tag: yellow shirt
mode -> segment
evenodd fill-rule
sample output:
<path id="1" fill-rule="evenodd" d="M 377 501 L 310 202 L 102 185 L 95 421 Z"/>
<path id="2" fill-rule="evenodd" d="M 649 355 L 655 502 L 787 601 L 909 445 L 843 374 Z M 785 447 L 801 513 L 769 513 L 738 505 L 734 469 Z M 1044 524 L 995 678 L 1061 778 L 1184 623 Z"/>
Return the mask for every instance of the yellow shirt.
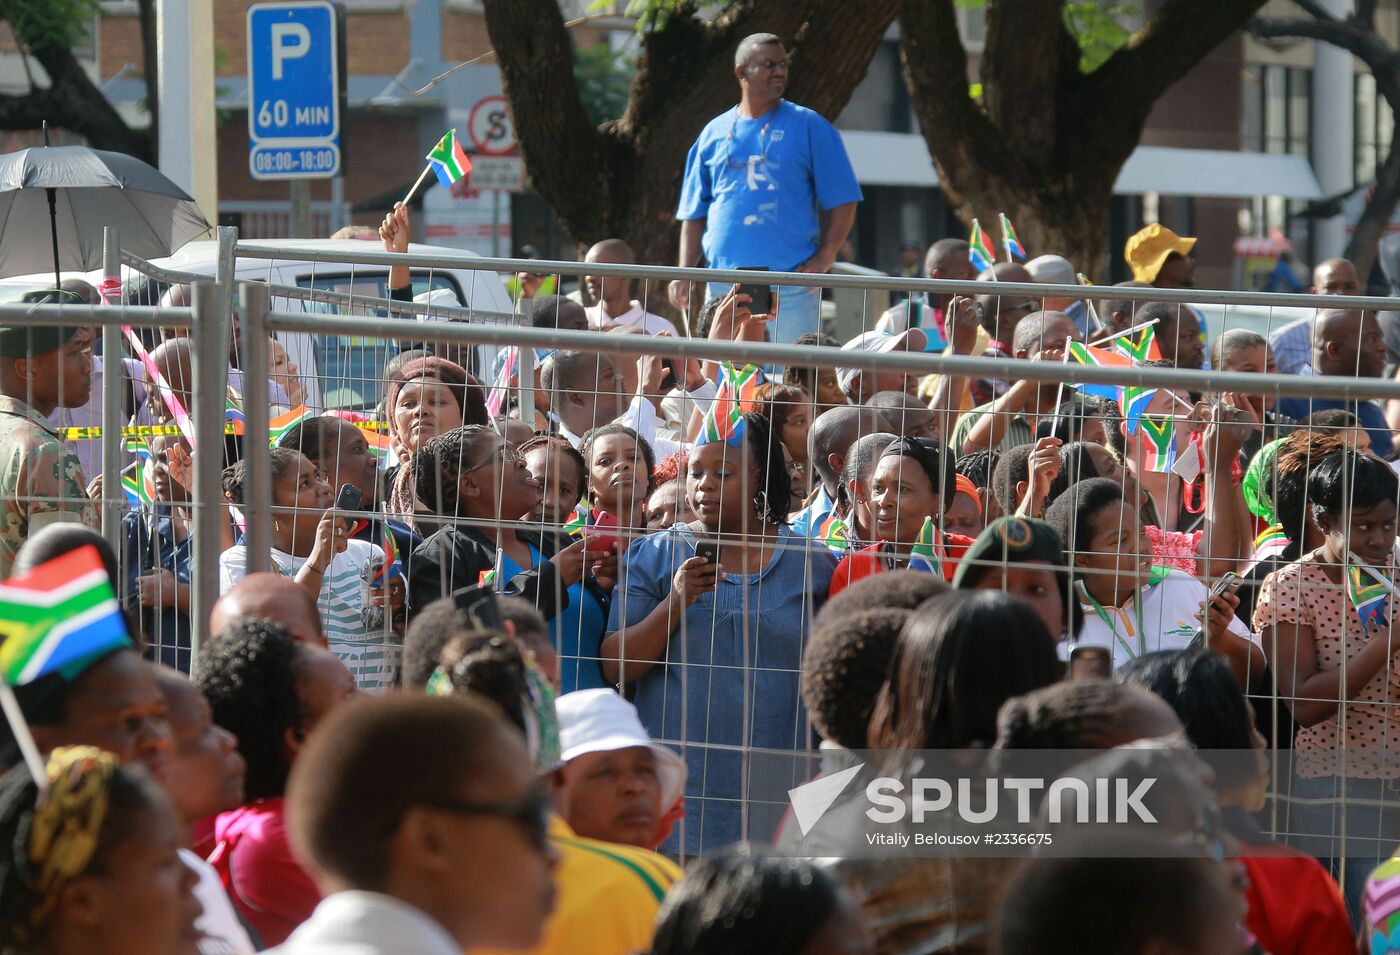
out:
<path id="1" fill-rule="evenodd" d="M 563 819 L 555 815 L 550 822 L 550 840 L 560 858 L 555 870 L 556 890 L 555 909 L 546 923 L 540 944 L 528 951 L 533 955 L 625 955 L 646 950 L 651 944 L 656 914 L 669 888 L 682 877 L 680 868 L 660 854 L 631 846 L 583 838 L 575 835 Z"/>

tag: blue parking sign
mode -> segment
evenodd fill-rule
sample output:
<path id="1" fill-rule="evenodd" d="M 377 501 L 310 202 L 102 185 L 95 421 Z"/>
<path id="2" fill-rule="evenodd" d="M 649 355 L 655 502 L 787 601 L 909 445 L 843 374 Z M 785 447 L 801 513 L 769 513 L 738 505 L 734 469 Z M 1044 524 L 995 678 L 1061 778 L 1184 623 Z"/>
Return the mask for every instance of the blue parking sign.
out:
<path id="1" fill-rule="evenodd" d="M 249 167 L 254 180 L 328 178 L 339 174 L 341 164 L 340 141 L 344 79 L 342 53 L 343 19 L 338 5 L 328 0 L 289 0 L 250 6 L 247 11 Z"/>

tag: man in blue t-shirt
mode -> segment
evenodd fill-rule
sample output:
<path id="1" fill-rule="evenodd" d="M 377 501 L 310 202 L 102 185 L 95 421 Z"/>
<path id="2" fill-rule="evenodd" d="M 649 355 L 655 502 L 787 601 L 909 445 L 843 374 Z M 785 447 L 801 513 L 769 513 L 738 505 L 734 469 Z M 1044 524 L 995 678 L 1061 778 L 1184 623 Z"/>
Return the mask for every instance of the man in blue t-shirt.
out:
<path id="1" fill-rule="evenodd" d="M 679 265 L 692 268 L 704 260 L 712 268 L 764 267 L 776 271 L 824 273 L 830 269 L 851 228 L 862 195 L 838 131 L 818 113 L 781 99 L 787 83 L 787 57 L 780 40 L 773 34 L 754 34 L 741 41 L 736 51 L 735 70 L 742 91 L 739 104 L 709 122 L 689 151 L 676 218 L 681 221 Z M 773 342 L 793 343 L 800 334 L 820 331 L 819 289 L 791 286 L 781 289 L 778 314 L 771 333 Z M 673 282 L 670 291 L 673 303 L 685 310 L 691 291 L 689 282 Z M 711 283 L 710 298 L 728 288 Z"/>
<path id="2" fill-rule="evenodd" d="M 1373 312 L 1356 309 L 1320 309 L 1313 321 L 1313 354 L 1311 366 L 1302 370 L 1299 374 L 1381 379 L 1384 375 L 1387 354 L 1380 326 Z M 1380 405 L 1374 401 L 1348 401 L 1324 398 L 1288 397 L 1279 400 L 1275 410 L 1280 414 L 1301 420 L 1316 412 L 1331 409 L 1344 409 L 1355 414 L 1371 438 L 1372 450 L 1382 458 L 1389 459 L 1393 449 L 1393 436 Z"/>

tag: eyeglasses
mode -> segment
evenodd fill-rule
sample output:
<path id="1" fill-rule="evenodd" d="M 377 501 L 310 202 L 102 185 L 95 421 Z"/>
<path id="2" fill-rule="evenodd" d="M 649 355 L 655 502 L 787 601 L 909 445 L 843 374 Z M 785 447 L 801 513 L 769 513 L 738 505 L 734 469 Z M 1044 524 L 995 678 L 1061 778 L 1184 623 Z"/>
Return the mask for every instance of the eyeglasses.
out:
<path id="1" fill-rule="evenodd" d="M 535 787 L 529 795 L 517 801 L 499 802 L 460 800 L 449 798 L 419 800 L 415 804 L 426 808 L 455 814 L 487 816 L 505 819 L 519 824 L 525 832 L 532 846 L 543 852 L 548 846 L 548 828 L 552 807 L 552 801 L 547 791 L 541 787 Z"/>
<path id="2" fill-rule="evenodd" d="M 478 464 L 462 469 L 462 473 L 470 473 L 498 462 L 509 465 L 523 462 L 523 457 L 508 445 L 502 445 L 498 452 L 495 452 L 485 460 Z"/>

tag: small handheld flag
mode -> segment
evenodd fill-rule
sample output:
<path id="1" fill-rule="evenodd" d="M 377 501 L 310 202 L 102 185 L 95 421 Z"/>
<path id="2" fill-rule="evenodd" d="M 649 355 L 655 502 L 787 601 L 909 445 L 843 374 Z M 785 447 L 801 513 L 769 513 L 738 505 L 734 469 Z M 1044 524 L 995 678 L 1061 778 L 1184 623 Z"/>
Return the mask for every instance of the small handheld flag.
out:
<path id="1" fill-rule="evenodd" d="M 449 129 L 426 157 L 429 165 L 443 187 L 448 187 L 471 172 L 472 164 L 456 137 L 456 129 Z"/>
<path id="2" fill-rule="evenodd" d="M 1108 344 L 1111 349 L 1139 363 L 1151 360 L 1161 360 L 1163 355 L 1155 338 L 1154 326 L 1150 325 L 1135 336 L 1126 335 L 1112 339 Z"/>
<path id="3" fill-rule="evenodd" d="M 1363 629 L 1377 623 L 1384 623 L 1380 619 L 1387 599 L 1392 591 L 1392 586 L 1386 582 L 1368 565 L 1348 561 L 1346 572 L 1348 594 L 1357 613 L 1360 624 Z"/>
<path id="4" fill-rule="evenodd" d="M 94 546 L 88 545 L 37 566 L 31 573 L 0 582 L 0 680 L 11 686 L 24 685 L 49 674 L 63 672 L 75 677 L 97 656 L 131 644 L 125 623 L 101 557 Z"/>
<path id="5" fill-rule="evenodd" d="M 385 556 L 385 560 L 370 580 L 371 587 L 381 589 L 385 587 L 389 579 L 395 576 L 404 576 L 404 571 L 398 545 L 394 535 L 386 522 L 382 526 L 382 546 Z"/>
<path id="6" fill-rule="evenodd" d="M 1008 217 L 1003 213 L 999 213 L 999 222 L 1003 239 L 1003 244 L 1007 257 L 1008 262 L 1014 261 L 1015 257 L 1025 261 L 1027 255 Z"/>
<path id="7" fill-rule="evenodd" d="M 1161 473 L 1169 472 L 1177 457 L 1175 425 L 1174 419 L 1171 415 L 1149 417 L 1144 415 L 1139 420 L 1149 455 L 1146 464 L 1148 470 Z"/>
<path id="8" fill-rule="evenodd" d="M 849 545 L 849 528 L 846 522 L 839 516 L 833 513 L 821 524 L 817 536 L 821 543 L 829 549 L 837 551 L 845 551 Z"/>
<path id="9" fill-rule="evenodd" d="M 304 405 L 300 405 L 274 418 L 269 421 L 269 442 L 272 447 L 277 447 L 284 436 L 294 427 L 298 424 L 313 417 L 313 413 Z"/>
<path id="10" fill-rule="evenodd" d="M 1067 349 L 1067 356 L 1084 367 L 1131 367 L 1133 363 L 1130 359 L 1115 352 L 1079 342 L 1070 342 Z M 1072 386 L 1084 394 L 1115 400 L 1120 398 L 1119 386 L 1092 383 L 1088 381 L 1071 382 Z"/>
<path id="11" fill-rule="evenodd" d="M 736 370 L 731 363 L 722 361 L 718 391 L 704 417 L 700 433 L 697 437 L 696 444 L 701 445 L 722 440 L 732 447 L 740 446 L 745 431 L 743 414 L 756 406 L 756 392 L 763 379 L 763 374 L 757 366 L 747 365 L 741 370 Z"/>
<path id="12" fill-rule="evenodd" d="M 980 272 L 991 268 L 995 261 L 989 236 L 981 228 L 978 220 L 974 218 L 969 239 L 969 258 L 974 267 Z"/>
<path id="13" fill-rule="evenodd" d="M 926 517 L 910 553 L 909 569 L 927 572 L 942 578 L 945 574 L 940 552 L 939 538 L 940 533 L 933 523 L 931 517 Z"/>
<path id="14" fill-rule="evenodd" d="M 488 414 L 493 419 L 500 414 L 505 402 L 509 389 L 514 378 L 519 360 L 519 346 L 509 346 L 504 351 L 500 368 L 486 400 L 486 406 Z"/>
<path id="15" fill-rule="evenodd" d="M 246 418 L 241 406 L 241 401 L 237 399 L 231 388 L 226 398 L 225 423 L 231 427 L 233 435 L 244 436 L 246 429 Z"/>
<path id="16" fill-rule="evenodd" d="M 562 531 L 567 535 L 573 537 L 582 536 L 591 523 L 591 509 L 588 505 L 581 502 L 576 507 L 572 518 L 561 527 Z"/>

